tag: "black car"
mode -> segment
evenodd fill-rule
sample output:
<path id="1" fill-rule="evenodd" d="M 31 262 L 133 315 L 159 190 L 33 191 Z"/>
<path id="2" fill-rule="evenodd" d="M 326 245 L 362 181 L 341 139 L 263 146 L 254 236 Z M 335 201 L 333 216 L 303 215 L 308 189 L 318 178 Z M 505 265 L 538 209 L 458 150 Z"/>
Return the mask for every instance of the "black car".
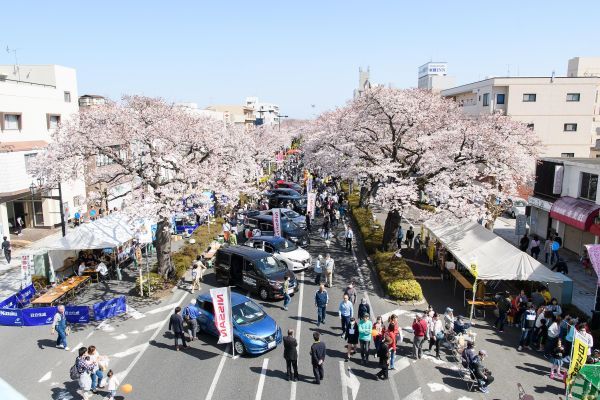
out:
<path id="1" fill-rule="evenodd" d="M 272 189 L 267 190 L 267 196 L 271 197 L 276 196 L 301 196 L 301 193 L 293 189 L 289 188 L 276 188 Z"/>
<path id="2" fill-rule="evenodd" d="M 288 219 L 281 218 L 281 224 L 282 236 L 299 246 L 305 246 L 310 244 L 310 239 L 306 231 L 298 226 Z M 272 219 L 272 215 L 267 215 L 261 214 L 247 218 L 247 225 L 244 226 L 251 230 L 258 229 L 261 233 L 261 235 L 266 236 L 273 235 L 274 231 Z"/>
<path id="3" fill-rule="evenodd" d="M 294 196 L 280 195 L 276 195 L 269 198 L 269 202 L 268 203 L 270 208 L 290 208 L 291 203 L 291 209 L 297 212 L 297 213 L 305 215 L 307 210 L 307 200 L 306 196 Z"/>
<path id="4" fill-rule="evenodd" d="M 298 291 L 298 283 L 293 272 L 267 252 L 249 247 L 237 246 L 223 246 L 217 251 L 215 265 L 215 274 L 218 282 L 228 286 L 234 285 L 253 292 L 257 293 L 262 300 L 273 299 L 279 299 L 283 297 L 283 283 L 286 276 L 290 276 L 289 288 L 290 294 Z"/>

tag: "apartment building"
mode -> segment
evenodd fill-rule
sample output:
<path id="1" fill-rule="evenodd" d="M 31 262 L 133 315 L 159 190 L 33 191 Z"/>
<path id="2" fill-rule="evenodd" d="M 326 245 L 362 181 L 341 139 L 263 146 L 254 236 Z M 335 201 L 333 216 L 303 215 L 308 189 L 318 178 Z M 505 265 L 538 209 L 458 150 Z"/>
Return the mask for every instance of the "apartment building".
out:
<path id="1" fill-rule="evenodd" d="M 30 175 L 30 165 L 32 160 L 46 148 L 51 139 L 51 134 L 59 124 L 78 112 L 78 100 L 76 70 L 56 65 L 0 65 L 0 231 L 3 236 L 13 231 L 18 217 L 23 218 L 26 227 L 46 228 L 60 225 L 60 202 L 57 189 L 40 191 L 40 183 Z M 85 183 L 81 182 L 62 182 L 62 205 L 66 220 L 77 211 L 86 212 L 85 197 Z"/>
<path id="2" fill-rule="evenodd" d="M 205 108 L 207 110 L 223 114 L 225 122 L 243 126 L 247 129 L 251 129 L 255 124 L 256 119 L 253 108 L 249 107 L 245 105 L 211 105 Z"/>
<path id="3" fill-rule="evenodd" d="M 256 120 L 255 125 L 278 125 L 280 122 L 280 113 L 279 106 L 273 103 L 261 102 L 259 101 L 258 97 L 246 97 L 246 106 L 253 109 Z"/>
<path id="4" fill-rule="evenodd" d="M 500 111 L 514 119 L 528 124 L 538 135 L 543 145 L 541 155 L 547 157 L 595 157 L 600 154 L 600 75 L 595 72 L 600 70 L 600 58 L 576 58 L 569 60 L 568 77 L 496 77 L 447 89 L 441 91 L 441 96 L 455 100 L 466 114 L 474 116 Z"/>

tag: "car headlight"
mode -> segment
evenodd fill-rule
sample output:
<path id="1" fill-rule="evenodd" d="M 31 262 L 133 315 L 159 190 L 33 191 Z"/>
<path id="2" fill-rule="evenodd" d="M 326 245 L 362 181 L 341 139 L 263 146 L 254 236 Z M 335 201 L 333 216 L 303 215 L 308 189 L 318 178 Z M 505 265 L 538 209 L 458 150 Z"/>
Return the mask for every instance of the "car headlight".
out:
<path id="1" fill-rule="evenodd" d="M 298 237 L 292 236 L 291 236 L 288 238 L 292 241 L 298 241 Z"/>
<path id="2" fill-rule="evenodd" d="M 264 341 L 262 337 L 255 335 L 244 333 L 245 334 L 243 335 L 252 340 L 263 341 Z"/>
<path id="3" fill-rule="evenodd" d="M 282 286 L 280 282 L 272 280 L 270 280 L 268 281 L 271 286 L 277 288 L 281 288 Z"/>

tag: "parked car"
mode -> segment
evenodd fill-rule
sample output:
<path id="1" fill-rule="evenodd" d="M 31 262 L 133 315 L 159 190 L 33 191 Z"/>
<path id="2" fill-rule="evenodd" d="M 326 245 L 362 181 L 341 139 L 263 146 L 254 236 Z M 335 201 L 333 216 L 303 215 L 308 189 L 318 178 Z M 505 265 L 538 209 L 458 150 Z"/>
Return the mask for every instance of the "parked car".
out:
<path id="1" fill-rule="evenodd" d="M 287 219 L 281 218 L 281 231 L 283 237 L 300 246 L 305 246 L 310 244 L 310 238 L 306 231 Z M 245 228 L 252 230 L 258 229 L 261 233 L 262 236 L 273 236 L 274 232 L 274 229 L 272 221 L 272 215 L 267 215 L 261 214 L 247 218 L 247 224 L 245 224 Z"/>
<path id="2" fill-rule="evenodd" d="M 306 196 L 297 196 L 277 195 L 269 197 L 268 204 L 270 208 L 288 208 L 289 204 L 292 203 L 292 209 L 298 213 L 302 214 L 306 214 L 307 208 L 307 200 Z"/>
<path id="3" fill-rule="evenodd" d="M 302 186 L 297 183 L 293 182 L 283 181 L 279 181 L 275 184 L 275 188 L 287 188 L 292 189 L 299 193 L 303 193 L 303 191 Z"/>
<path id="4" fill-rule="evenodd" d="M 516 218 L 517 215 L 521 215 L 526 213 L 526 208 L 528 205 L 527 201 L 521 198 L 511 198 L 512 204 L 509 209 L 509 214 L 510 214 L 512 218 Z"/>
<path id="5" fill-rule="evenodd" d="M 287 188 L 273 188 L 275 189 L 270 189 L 266 191 L 266 193 L 268 197 L 279 196 L 301 196 L 301 193 L 293 189 Z"/>
<path id="6" fill-rule="evenodd" d="M 273 319 L 257 304 L 247 297 L 238 293 L 232 292 L 231 297 L 233 331 L 235 352 L 239 355 L 250 354 L 260 354 L 277 347 L 282 341 L 282 334 L 281 329 Z M 214 307 L 210 294 L 202 294 L 198 296 L 196 306 L 199 312 L 198 321 L 200 331 L 218 337 L 219 333 L 214 322 Z"/>
<path id="7" fill-rule="evenodd" d="M 259 212 L 265 215 L 272 215 L 274 210 L 279 210 L 282 215 L 282 219 L 288 219 L 301 228 L 304 229 L 306 228 L 306 217 L 294 211 L 287 208 L 275 208 Z"/>
<path id="8" fill-rule="evenodd" d="M 293 272 L 267 252 L 245 246 L 223 246 L 217 251 L 215 265 L 215 274 L 218 282 L 228 286 L 234 285 L 249 291 L 257 293 L 262 300 L 283 298 L 282 288 L 285 275 L 290 277 L 289 287 L 290 293 L 295 293 L 298 289 L 298 283 Z"/>
<path id="9" fill-rule="evenodd" d="M 258 236 L 248 240 L 244 245 L 264 251 L 271 254 L 282 263 L 290 270 L 295 271 L 303 270 L 311 266 L 311 257 L 309 253 L 285 238 L 272 236 Z"/>

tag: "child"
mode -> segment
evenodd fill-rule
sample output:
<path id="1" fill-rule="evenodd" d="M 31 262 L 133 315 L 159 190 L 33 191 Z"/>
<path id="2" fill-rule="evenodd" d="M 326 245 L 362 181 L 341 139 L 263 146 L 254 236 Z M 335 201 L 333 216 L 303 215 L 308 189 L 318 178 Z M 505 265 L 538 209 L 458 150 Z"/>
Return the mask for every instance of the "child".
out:
<path id="1" fill-rule="evenodd" d="M 563 380 L 562 369 L 563 360 L 565 352 L 561 339 L 558 339 L 555 347 L 551 352 L 551 357 L 550 359 L 552 363 L 550 374 L 550 379 L 554 379 L 555 375 L 555 368 L 556 370 L 556 375 L 559 380 Z"/>
<path id="2" fill-rule="evenodd" d="M 113 375 L 113 371 L 109 370 L 107 374 L 108 381 L 108 385 L 107 390 L 108 388 L 109 395 L 106 399 L 113 400 L 115 395 L 120 384 L 117 378 Z"/>

